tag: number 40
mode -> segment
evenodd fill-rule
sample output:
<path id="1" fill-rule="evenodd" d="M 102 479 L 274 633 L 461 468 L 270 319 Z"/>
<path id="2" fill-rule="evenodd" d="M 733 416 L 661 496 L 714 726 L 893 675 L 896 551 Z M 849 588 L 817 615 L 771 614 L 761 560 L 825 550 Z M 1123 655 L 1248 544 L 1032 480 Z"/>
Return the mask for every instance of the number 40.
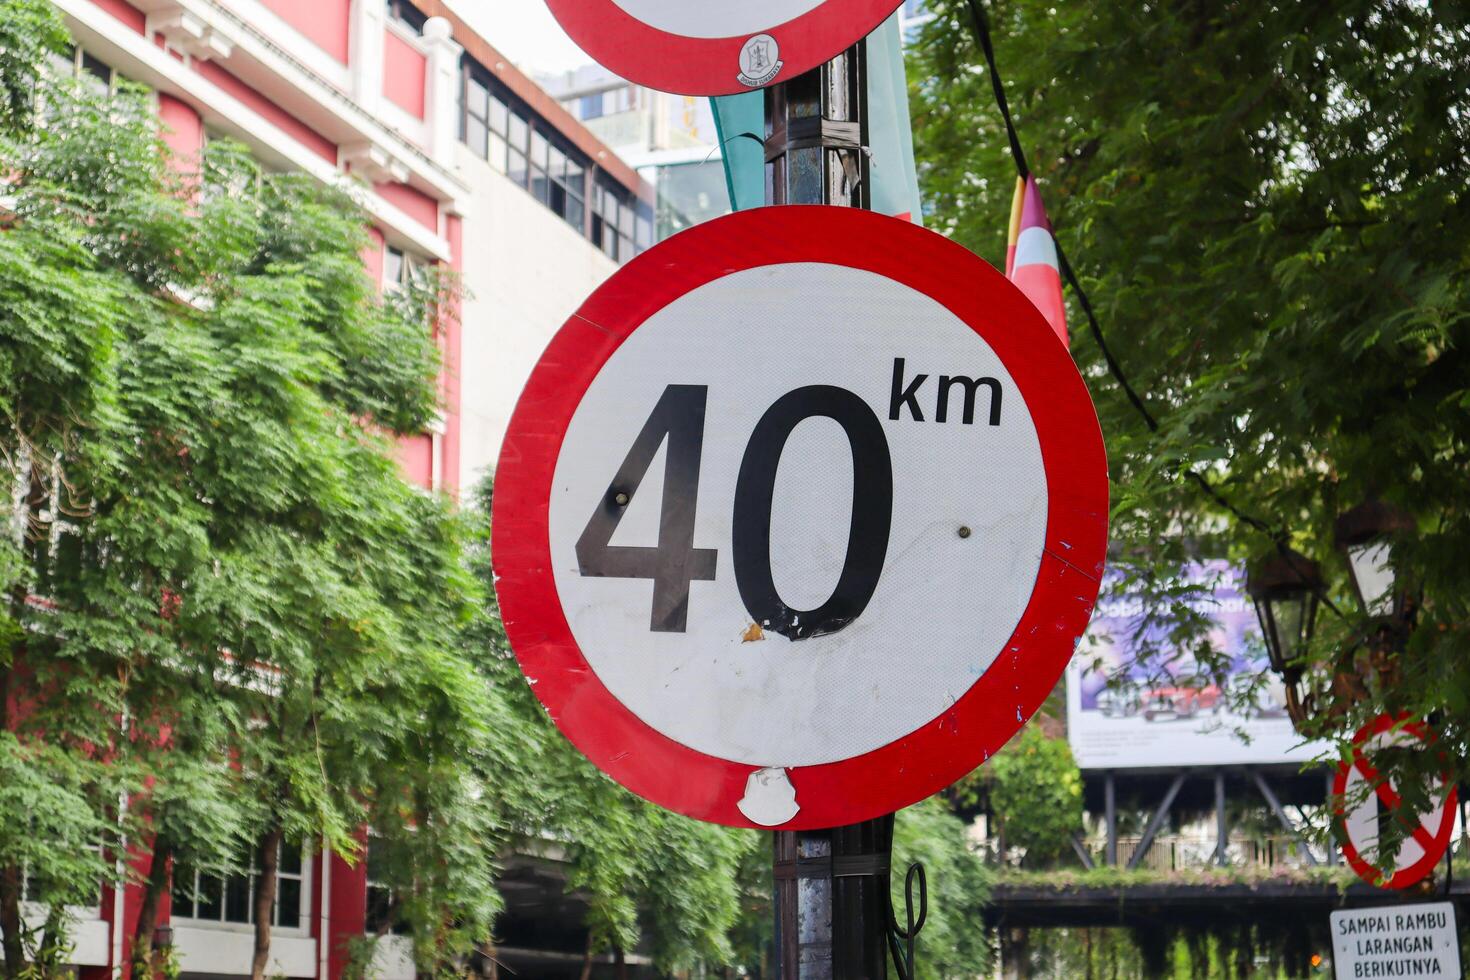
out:
<path id="1" fill-rule="evenodd" d="M 885 561 L 892 519 L 892 464 L 888 445 L 878 417 L 859 396 L 836 386 L 814 385 L 796 389 L 779 398 L 759 420 L 747 444 L 736 481 L 732 525 L 732 558 L 736 582 L 744 606 L 754 621 L 793 640 L 841 631 L 861 614 L 875 592 Z M 581 576 L 653 580 L 651 632 L 685 632 L 687 625 L 691 582 L 715 580 L 718 551 L 693 546 L 708 386 L 667 385 L 575 544 Z M 848 543 L 841 574 L 831 596 L 815 610 L 795 610 L 782 601 L 775 586 L 770 557 L 770 527 L 777 470 L 788 438 L 799 423 L 813 417 L 831 418 L 844 428 L 853 457 L 854 488 Z M 610 541 L 664 440 L 668 443 L 657 546 L 651 547 L 612 546 Z"/>

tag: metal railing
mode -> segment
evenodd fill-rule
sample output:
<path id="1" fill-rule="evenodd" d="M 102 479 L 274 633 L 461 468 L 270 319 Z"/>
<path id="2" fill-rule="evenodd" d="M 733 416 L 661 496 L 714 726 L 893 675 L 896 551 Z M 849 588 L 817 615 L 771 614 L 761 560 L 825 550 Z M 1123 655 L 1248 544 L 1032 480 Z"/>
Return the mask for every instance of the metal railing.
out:
<path id="1" fill-rule="evenodd" d="M 1234 835 L 1228 840 L 1225 857 L 1226 866 L 1264 868 L 1287 867 L 1297 868 L 1309 865 L 1301 841 L 1286 835 L 1252 837 Z M 1161 872 L 1207 868 L 1216 865 L 1216 842 L 1193 836 L 1159 835 L 1153 840 L 1136 867 Z M 1137 853 L 1141 837 L 1119 837 L 1117 844 L 1118 866 L 1128 867 Z M 1103 848 L 1100 843 L 1088 842 L 1094 864 L 1102 864 L 1104 859 Z"/>
<path id="2" fill-rule="evenodd" d="M 1226 866 L 1236 868 L 1300 868 L 1310 866 L 1300 840 L 1285 834 L 1258 836 L 1232 835 L 1226 846 Z M 1216 842 L 1193 835 L 1161 835 L 1155 837 L 1135 866 L 1139 869 L 1163 873 L 1188 870 L 1202 870 L 1216 866 Z M 1013 849 L 1003 856 L 998 852 L 995 841 L 991 839 L 979 845 L 988 863 L 1024 866 L 1021 852 Z M 1140 836 L 1120 836 L 1117 840 L 1117 867 L 1127 867 L 1133 861 L 1143 840 Z M 1095 868 L 1106 865 L 1105 845 L 1100 839 L 1089 839 L 1082 844 Z M 1324 858 L 1319 847 L 1313 851 L 1319 862 Z"/>

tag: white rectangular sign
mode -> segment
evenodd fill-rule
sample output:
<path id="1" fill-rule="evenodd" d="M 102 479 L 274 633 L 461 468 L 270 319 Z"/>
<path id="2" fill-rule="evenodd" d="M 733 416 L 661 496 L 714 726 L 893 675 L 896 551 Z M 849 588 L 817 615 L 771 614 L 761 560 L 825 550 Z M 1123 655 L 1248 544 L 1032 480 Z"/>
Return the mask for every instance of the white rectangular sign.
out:
<path id="1" fill-rule="evenodd" d="M 1450 903 L 1433 903 L 1335 911 L 1329 917 L 1336 980 L 1359 980 L 1363 978 L 1402 978 L 1406 980 L 1458 980 L 1462 977 L 1454 906 Z"/>
<path id="2" fill-rule="evenodd" d="M 1195 605 L 1211 622 L 1208 640 L 1230 663 L 1223 687 L 1198 677 L 1199 671 L 1188 651 L 1172 649 L 1167 628 L 1149 620 L 1139 597 L 1111 595 L 1102 598 L 1067 674 L 1068 739 L 1081 769 L 1301 763 L 1317 757 L 1322 746 L 1301 741 L 1287 716 L 1284 688 L 1279 678 L 1271 673 L 1254 611 L 1244 591 L 1243 575 L 1237 567 L 1224 561 L 1205 561 L 1182 568 L 1179 580 L 1209 589 Z M 1141 652 L 1154 651 L 1149 664 L 1139 664 Z"/>

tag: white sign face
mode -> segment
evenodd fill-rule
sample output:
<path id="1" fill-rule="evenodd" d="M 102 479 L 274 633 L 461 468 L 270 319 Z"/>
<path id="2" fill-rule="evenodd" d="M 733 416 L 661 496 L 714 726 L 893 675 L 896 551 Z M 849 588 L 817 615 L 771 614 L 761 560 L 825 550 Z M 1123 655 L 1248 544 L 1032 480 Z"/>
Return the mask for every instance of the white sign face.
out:
<path id="1" fill-rule="evenodd" d="M 1384 716 L 1368 727 L 1381 730 L 1356 738 L 1352 764 L 1340 767 L 1334 785 L 1334 795 L 1346 809 L 1338 814 L 1344 854 L 1357 872 L 1371 882 L 1378 881 L 1380 827 L 1386 821 L 1403 821 L 1403 800 L 1390 780 L 1377 784 L 1378 774 L 1370 762 L 1376 753 L 1389 745 L 1413 745 L 1421 739 L 1417 729 L 1393 727 L 1393 718 Z M 1388 887 L 1404 887 L 1424 878 L 1444 854 L 1453 830 L 1455 802 L 1454 788 L 1440 779 L 1429 796 L 1433 804 L 1430 811 L 1407 818 L 1412 831 L 1402 839 L 1394 860 L 1394 872 L 1385 883 Z"/>
<path id="2" fill-rule="evenodd" d="M 1337 980 L 1392 977 L 1404 980 L 1458 980 L 1462 977 L 1454 904 L 1434 903 L 1336 911 L 1330 914 L 1334 969 Z"/>
<path id="3" fill-rule="evenodd" d="M 735 273 L 687 293 L 647 320 L 609 359 L 574 413 L 557 464 L 548 524 L 556 586 L 577 644 L 610 693 L 653 729 L 702 753 L 766 769 L 818 765 L 868 753 L 932 721 L 969 689 L 1000 653 L 1030 600 L 1042 554 L 1049 497 L 1035 425 L 1005 365 L 975 331 L 935 300 L 891 279 L 858 269 L 788 263 Z M 652 579 L 589 576 L 588 522 L 622 472 L 639 479 L 606 547 L 654 550 L 669 531 L 671 495 L 694 499 L 691 545 L 707 564 L 670 599 L 680 623 L 660 611 L 663 587 Z M 819 610 L 832 597 L 869 595 L 853 625 L 781 619 L 777 608 L 755 620 L 746 598 L 767 586 L 792 610 Z M 671 418 L 704 417 L 688 446 L 651 418 L 666 410 Z M 626 467 L 641 432 L 650 432 L 651 463 Z M 784 403 L 796 414 L 820 410 L 787 426 L 777 418 Z"/>

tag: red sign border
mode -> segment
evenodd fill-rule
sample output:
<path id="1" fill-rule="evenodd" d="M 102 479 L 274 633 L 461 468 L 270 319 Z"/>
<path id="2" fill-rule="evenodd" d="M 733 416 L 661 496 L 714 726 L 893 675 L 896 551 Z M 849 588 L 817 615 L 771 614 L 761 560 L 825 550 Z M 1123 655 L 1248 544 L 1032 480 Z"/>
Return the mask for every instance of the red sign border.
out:
<path id="1" fill-rule="evenodd" d="M 820 262 L 866 270 L 901 282 L 939 301 L 984 338 L 1004 362 L 1034 418 L 1050 495 L 1044 549 L 1033 593 L 1017 626 L 995 662 L 950 709 L 910 734 L 864 755 L 828 764 L 787 769 L 801 809 L 783 830 L 841 826 L 896 811 L 951 785 L 1001 748 L 1040 707 L 1063 672 L 1092 615 L 1105 563 L 1109 501 L 1106 453 L 1090 394 L 1065 348 L 1031 302 L 996 270 L 961 246 L 911 223 L 852 208 L 787 205 L 740 212 L 694 227 L 636 257 L 596 291 L 556 334 L 533 371 L 513 414 L 499 461 L 493 507 L 493 561 L 506 633 L 535 692 L 565 735 L 602 770 L 642 797 L 688 816 L 734 826 L 755 827 L 736 807 L 755 767 L 699 753 L 653 730 L 612 696 L 583 657 L 566 621 L 551 571 L 548 513 L 555 466 L 571 416 L 591 383 L 618 346 L 651 315 L 698 286 L 741 270 L 791 262 Z"/>
<path id="2" fill-rule="evenodd" d="M 1387 889 L 1405 889 L 1418 883 L 1431 874 L 1450 845 L 1454 826 L 1454 814 L 1458 804 L 1458 789 L 1452 786 L 1445 800 L 1445 813 L 1434 839 L 1435 849 L 1425 848 L 1425 854 L 1411 866 L 1397 870 L 1387 881 L 1380 880 L 1380 870 L 1362 857 L 1345 829 L 1347 782 L 1351 771 L 1359 761 L 1365 761 L 1360 747 L 1371 738 L 1399 727 L 1428 745 L 1436 740 L 1433 734 L 1421 723 L 1410 720 L 1412 716 L 1406 713 L 1400 715 L 1382 714 L 1358 730 L 1353 739 L 1353 762 L 1340 762 L 1333 780 L 1333 799 L 1334 825 L 1345 859 L 1357 875 L 1368 884 Z"/>
<path id="3" fill-rule="evenodd" d="M 740 49 L 754 36 L 769 34 L 777 41 L 782 68 L 767 84 L 788 80 L 827 61 L 866 36 L 902 5 L 902 0 L 825 0 L 819 6 L 785 23 L 733 37 L 699 38 L 668 33 L 636 18 L 610 0 L 546 0 L 553 15 L 576 44 L 596 62 L 629 81 L 661 91 L 690 96 L 730 95 L 755 90 L 738 81 Z"/>

